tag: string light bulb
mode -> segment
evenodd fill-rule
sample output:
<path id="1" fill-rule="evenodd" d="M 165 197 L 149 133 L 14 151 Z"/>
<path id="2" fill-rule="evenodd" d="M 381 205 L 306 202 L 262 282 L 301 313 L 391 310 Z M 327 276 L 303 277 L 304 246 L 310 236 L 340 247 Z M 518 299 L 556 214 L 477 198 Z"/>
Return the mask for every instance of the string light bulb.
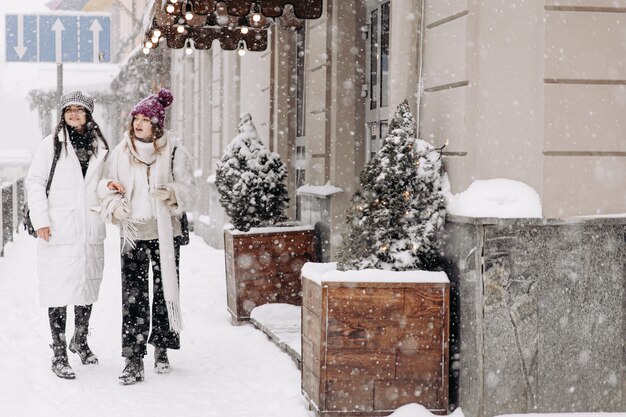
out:
<path id="1" fill-rule="evenodd" d="M 166 7 L 166 12 L 170 14 L 174 13 L 175 9 L 174 5 L 172 4 L 168 4 Z"/>
<path id="2" fill-rule="evenodd" d="M 184 33 L 185 29 L 185 27 L 181 25 L 177 26 L 177 32 L 181 34 Z"/>
<path id="3" fill-rule="evenodd" d="M 259 7 L 258 3 L 255 3 L 253 9 L 254 13 L 252 17 L 252 20 L 256 23 L 260 22 L 261 20 L 261 16 Z"/>
<path id="4" fill-rule="evenodd" d="M 194 17 L 193 12 L 192 6 L 190 1 L 187 1 L 185 5 L 185 9 L 186 13 L 185 14 L 185 18 L 186 20 L 190 20 Z"/>
<path id="5" fill-rule="evenodd" d="M 249 32 L 249 28 L 246 26 L 242 26 L 241 29 L 241 33 L 243 34 L 247 34 Z"/>
<path id="6" fill-rule="evenodd" d="M 148 55 L 150 51 L 150 48 L 144 47 L 142 50 L 145 55 Z"/>
<path id="7" fill-rule="evenodd" d="M 153 47 L 153 43 L 149 40 L 145 42 L 145 47 L 147 48 L 151 48 Z"/>
<path id="8" fill-rule="evenodd" d="M 172 4 L 176 4 L 178 1 L 179 0 L 170 0 Z"/>
<path id="9" fill-rule="evenodd" d="M 246 51 L 244 46 L 244 42 L 243 41 L 239 43 L 238 54 L 239 56 L 243 57 L 245 55 Z"/>
<path id="10" fill-rule="evenodd" d="M 188 38 L 186 42 L 185 52 L 187 55 L 191 55 L 193 52 L 192 46 L 191 44 L 191 40 Z"/>
<path id="11" fill-rule="evenodd" d="M 153 35 L 158 38 L 160 38 L 162 34 L 162 32 L 158 28 L 154 30 Z"/>
<path id="12" fill-rule="evenodd" d="M 151 42 L 156 45 L 158 43 L 159 39 L 157 36 L 153 35 L 151 38 Z"/>

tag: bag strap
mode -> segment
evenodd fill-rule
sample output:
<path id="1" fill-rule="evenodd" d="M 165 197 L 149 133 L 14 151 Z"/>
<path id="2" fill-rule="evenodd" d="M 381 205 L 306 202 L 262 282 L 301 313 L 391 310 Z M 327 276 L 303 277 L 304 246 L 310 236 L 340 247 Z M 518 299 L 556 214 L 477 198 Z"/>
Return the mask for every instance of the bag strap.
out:
<path id="1" fill-rule="evenodd" d="M 172 151 L 171 162 L 171 167 L 172 179 L 174 179 L 174 159 L 177 148 L 177 146 L 174 146 Z"/>
<path id="2" fill-rule="evenodd" d="M 47 196 L 48 198 L 52 180 L 56 167 L 58 161 L 60 157 L 61 149 L 61 144 L 54 143 L 54 154 L 52 163 L 51 167 L 46 186 L 46 198 Z"/>

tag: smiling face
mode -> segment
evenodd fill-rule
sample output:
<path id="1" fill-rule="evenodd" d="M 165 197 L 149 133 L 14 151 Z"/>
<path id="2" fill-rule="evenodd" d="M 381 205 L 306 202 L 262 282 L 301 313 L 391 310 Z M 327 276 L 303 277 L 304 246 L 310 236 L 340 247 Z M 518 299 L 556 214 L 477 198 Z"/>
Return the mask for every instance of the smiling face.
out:
<path id="1" fill-rule="evenodd" d="M 64 109 L 64 119 L 67 125 L 68 125 L 79 131 L 83 129 L 83 128 L 86 123 L 86 112 L 84 108 L 80 106 L 71 105 Z"/>
<path id="2" fill-rule="evenodd" d="M 153 135 L 153 132 L 151 119 L 142 114 L 137 114 L 133 120 L 133 130 L 134 134 L 137 139 L 144 140 L 151 139 Z"/>

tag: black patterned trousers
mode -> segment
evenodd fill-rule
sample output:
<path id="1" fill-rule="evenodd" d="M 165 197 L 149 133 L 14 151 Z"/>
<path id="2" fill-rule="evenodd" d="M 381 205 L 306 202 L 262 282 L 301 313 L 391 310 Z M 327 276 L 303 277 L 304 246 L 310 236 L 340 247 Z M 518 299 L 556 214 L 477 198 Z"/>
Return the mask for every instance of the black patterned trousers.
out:
<path id="1" fill-rule="evenodd" d="M 144 357 L 147 352 L 145 344 L 149 343 L 159 348 L 180 349 L 180 335 L 170 330 L 167 309 L 165 302 L 160 268 L 159 245 L 159 240 L 148 240 L 146 241 L 137 241 L 134 249 L 122 253 L 121 260 L 122 282 L 122 357 Z M 153 286 L 152 309 L 150 305 L 149 282 L 149 274 L 150 264 L 152 268 Z M 177 276 L 179 271 L 180 247 L 175 241 L 175 257 Z"/>

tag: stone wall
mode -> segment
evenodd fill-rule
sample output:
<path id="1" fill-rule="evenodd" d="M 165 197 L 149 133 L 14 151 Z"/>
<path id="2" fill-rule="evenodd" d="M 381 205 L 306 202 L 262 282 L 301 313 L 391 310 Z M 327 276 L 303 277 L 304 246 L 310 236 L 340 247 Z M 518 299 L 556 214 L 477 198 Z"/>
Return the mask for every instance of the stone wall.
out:
<path id="1" fill-rule="evenodd" d="M 449 216 L 447 224 L 446 271 L 451 280 L 451 401 L 461 407 L 467 417 L 485 417 L 509 413 L 530 413 L 620 411 L 626 410 L 626 311 L 625 242 L 626 218 L 585 218 L 568 220 L 468 218 Z"/>

